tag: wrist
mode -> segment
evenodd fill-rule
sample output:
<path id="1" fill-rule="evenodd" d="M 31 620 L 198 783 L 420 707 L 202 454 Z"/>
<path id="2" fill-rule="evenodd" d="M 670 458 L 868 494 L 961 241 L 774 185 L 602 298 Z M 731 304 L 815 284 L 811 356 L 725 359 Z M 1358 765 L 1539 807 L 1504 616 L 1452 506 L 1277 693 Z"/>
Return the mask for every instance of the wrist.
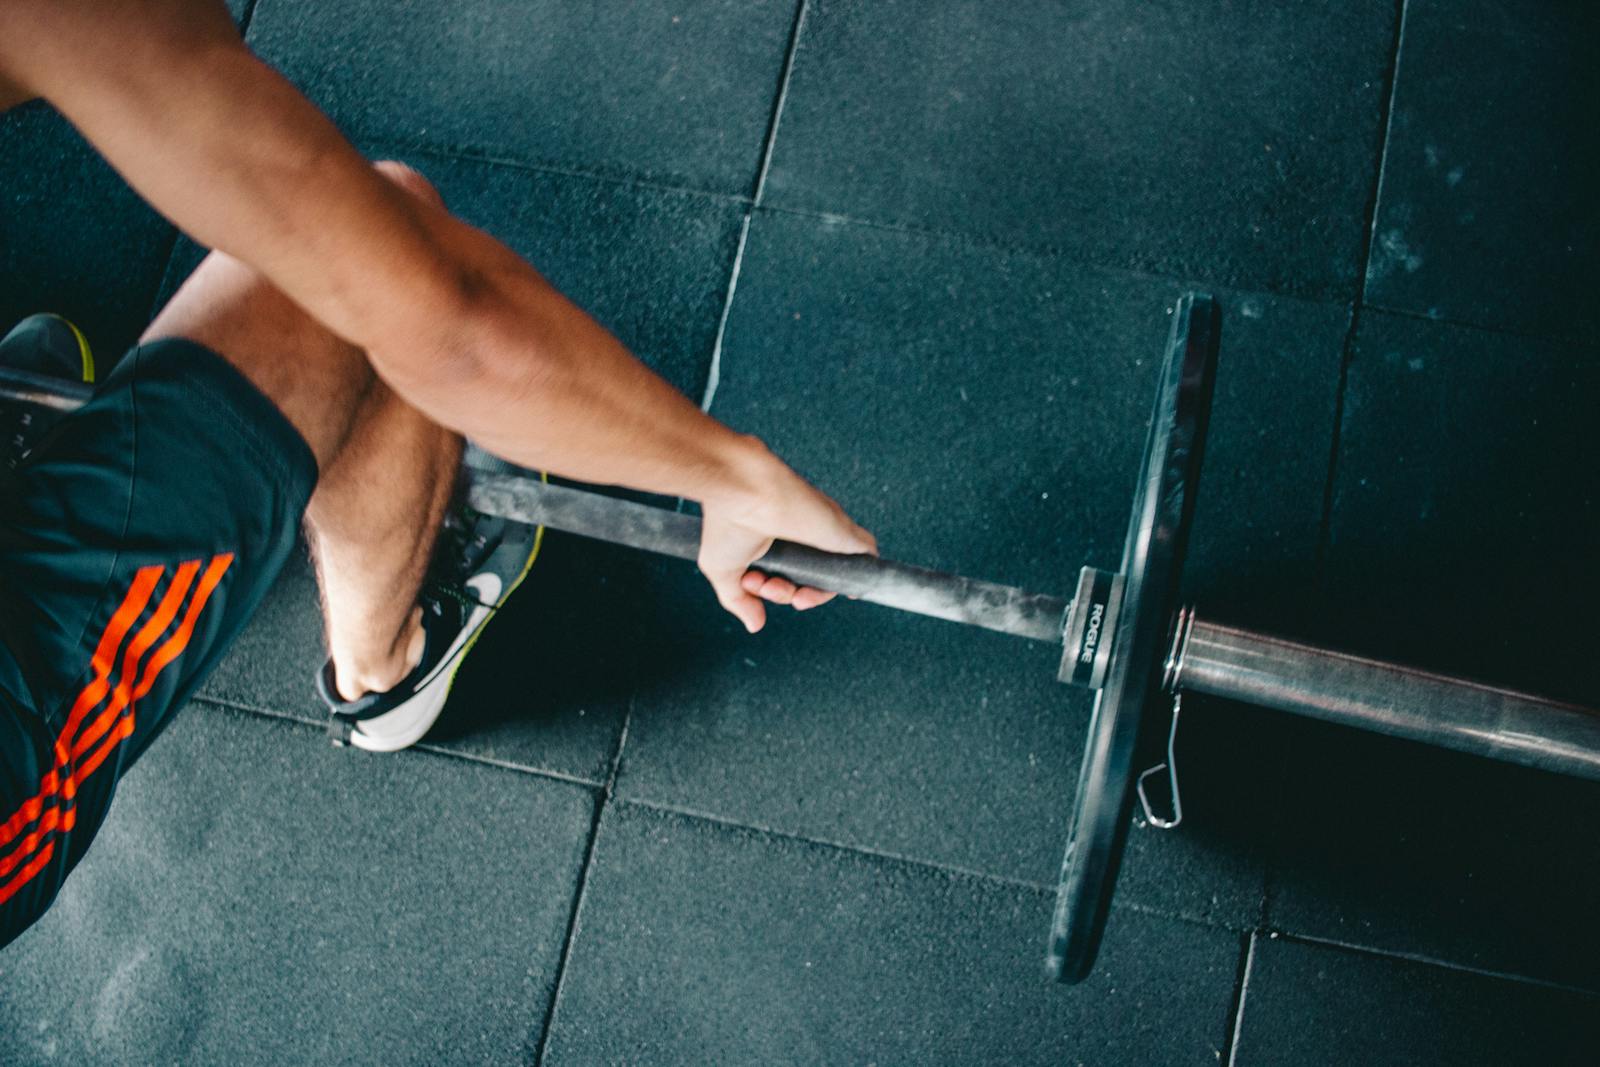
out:
<path id="1" fill-rule="evenodd" d="M 780 496 L 783 481 L 792 474 L 787 466 L 773 454 L 759 438 L 730 431 L 718 462 L 718 471 L 699 499 L 703 507 L 720 513 L 733 521 L 748 524 L 760 523 L 764 514 L 771 512 Z"/>

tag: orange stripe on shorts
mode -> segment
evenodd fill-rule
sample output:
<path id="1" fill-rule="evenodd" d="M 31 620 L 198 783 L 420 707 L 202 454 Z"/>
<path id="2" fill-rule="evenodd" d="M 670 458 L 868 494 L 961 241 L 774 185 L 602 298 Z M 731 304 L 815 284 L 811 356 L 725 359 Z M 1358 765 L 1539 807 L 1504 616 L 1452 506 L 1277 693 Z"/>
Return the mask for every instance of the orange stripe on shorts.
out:
<path id="1" fill-rule="evenodd" d="M 38 794 L 23 803 L 0 827 L 0 846 L 9 843 L 21 829 L 39 817 L 45 804 L 59 789 L 62 770 L 68 765 L 70 740 L 82 718 L 102 700 L 109 687 L 108 677 L 117 651 L 133 622 L 143 611 L 165 569 L 160 566 L 148 566 L 137 572 L 123 601 L 106 626 L 91 660 L 93 671 L 91 679 L 75 700 L 66 724 L 54 742 L 55 765 L 42 779 Z"/>
<path id="2" fill-rule="evenodd" d="M 47 864 L 56 844 L 49 836 L 70 831 L 76 822 L 76 808 L 55 806 L 44 812 L 44 803 L 53 797 L 70 800 L 81 786 L 134 731 L 136 702 L 149 693 L 164 669 L 180 656 L 188 644 L 199 616 L 235 557 L 231 553 L 214 556 L 201 577 L 178 627 L 140 667 L 149 649 L 174 620 L 199 568 L 199 560 L 182 564 L 156 610 L 127 647 L 111 701 L 89 727 L 75 736 L 78 725 L 101 702 L 109 685 L 109 670 L 124 636 L 148 602 L 164 568 L 146 568 L 137 573 L 133 587 L 106 630 L 91 661 L 96 675 L 80 694 L 55 745 L 56 765 L 41 784 L 40 793 L 22 806 L 1 829 L 0 846 L 10 841 L 22 827 L 39 817 L 39 826 L 0 861 L 0 878 L 11 872 L 31 851 L 39 850 L 16 875 L 0 886 L 0 905 L 10 898 Z M 69 765 L 71 774 L 61 777 Z"/>

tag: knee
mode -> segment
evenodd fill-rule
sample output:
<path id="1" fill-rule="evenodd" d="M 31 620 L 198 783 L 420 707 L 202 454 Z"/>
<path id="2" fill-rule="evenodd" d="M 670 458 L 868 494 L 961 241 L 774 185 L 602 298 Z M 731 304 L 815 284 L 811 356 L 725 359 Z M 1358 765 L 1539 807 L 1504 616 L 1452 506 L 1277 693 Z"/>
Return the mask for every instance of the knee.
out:
<path id="1" fill-rule="evenodd" d="M 418 171 L 406 164 L 392 160 L 383 160 L 374 163 L 375 169 L 386 178 L 416 198 L 438 206 L 443 206 L 442 198 L 434 186 Z"/>

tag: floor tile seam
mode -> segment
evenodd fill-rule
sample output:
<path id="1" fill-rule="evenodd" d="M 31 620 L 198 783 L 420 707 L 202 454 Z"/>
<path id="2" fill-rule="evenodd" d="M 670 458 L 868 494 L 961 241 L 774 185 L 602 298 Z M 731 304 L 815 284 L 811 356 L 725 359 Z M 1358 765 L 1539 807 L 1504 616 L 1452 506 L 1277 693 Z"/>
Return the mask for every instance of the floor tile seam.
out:
<path id="1" fill-rule="evenodd" d="M 1171 909 L 1134 901 L 1114 899 L 1111 906 L 1115 911 L 1142 915 L 1191 926 L 1243 936 L 1254 932 L 1256 928 L 1247 922 L 1235 924 L 1178 909 Z M 1048 887 L 1051 893 L 1055 893 L 1055 887 Z"/>
<path id="2" fill-rule="evenodd" d="M 944 241 L 978 251 L 995 251 L 1024 255 L 1043 260 L 1058 261 L 1091 272 L 1129 280 L 1170 283 L 1181 286 L 1217 288 L 1240 297 L 1255 296 L 1312 307 L 1350 309 L 1354 299 L 1312 293 L 1254 287 L 1247 283 L 1230 281 L 1224 278 L 1189 277 L 1104 262 L 1085 256 L 1082 251 L 1068 246 L 1010 240 L 1002 237 L 946 228 L 919 226 L 865 217 L 809 209 L 775 206 L 763 203 L 752 208 L 754 214 L 778 215 L 874 229 L 919 238 Z"/>
<path id="3" fill-rule="evenodd" d="M 424 742 L 411 746 L 412 750 L 440 757 L 484 766 L 594 791 L 603 789 L 603 783 L 563 772 L 531 767 Z M 191 703 L 210 706 L 233 712 L 313 730 L 324 730 L 324 724 L 301 716 L 266 707 L 209 696 L 191 697 Z"/>
<path id="4" fill-rule="evenodd" d="M 1275 869 L 1271 863 L 1263 864 L 1261 898 L 1259 904 L 1256 926 L 1257 930 L 1269 929 L 1276 885 L 1274 878 Z"/>
<path id="5" fill-rule="evenodd" d="M 1001 887 L 1021 890 L 1048 897 L 1055 897 L 1057 886 L 912 856 L 870 846 L 837 841 L 745 822 L 705 811 L 657 801 L 620 796 L 615 799 L 619 806 L 636 808 L 685 820 L 706 823 L 716 827 L 858 858 L 864 858 Z M 1112 906 L 1116 910 L 1241 935 L 1250 932 L 1250 925 L 1232 925 L 1181 911 L 1166 909 L 1138 903 L 1114 900 Z"/>
<path id="6" fill-rule="evenodd" d="M 808 10 L 810 0 L 798 0 L 796 7 L 775 97 L 751 198 L 752 208 L 760 206 L 772 160 Z"/>
<path id="7" fill-rule="evenodd" d="M 1519 972 L 1483 967 L 1421 953 L 1416 953 L 1278 929 L 1257 932 L 1266 934 L 1266 939 L 1335 950 L 1370 958 L 1408 962 L 1463 974 L 1552 990 L 1594 999 L 1600 1007 L 1600 984 L 1588 987 Z"/>
<path id="8" fill-rule="evenodd" d="M 1325 585 L 1327 560 L 1329 554 L 1349 373 L 1358 334 L 1378 216 L 1378 208 L 1388 156 L 1388 149 L 1398 85 L 1398 69 L 1403 42 L 1407 0 L 1395 0 L 1396 22 L 1393 47 L 1385 70 L 1386 92 L 1382 93 L 1383 107 L 1379 123 L 1373 181 L 1364 210 L 1362 246 L 1358 260 L 1356 298 L 1350 309 L 1335 391 L 1329 452 L 1317 541 L 1313 561 L 1313 572 L 1319 589 Z"/>
<path id="9" fill-rule="evenodd" d="M 307 716 L 266 705 L 260 705 L 234 699 L 201 693 L 191 698 L 191 703 L 212 706 L 234 711 L 247 713 L 261 717 L 292 722 L 311 727 L 318 726 L 317 721 Z"/>
<path id="10" fill-rule="evenodd" d="M 1368 287 L 1368 275 L 1378 219 L 1378 207 L 1388 160 L 1388 150 L 1399 80 L 1398 75 L 1403 43 L 1408 0 L 1394 0 L 1396 11 L 1396 25 L 1393 46 L 1385 69 L 1386 91 L 1382 95 L 1384 102 L 1379 129 L 1375 178 L 1370 198 L 1366 207 L 1363 248 L 1360 256 L 1356 300 L 1358 305 L 1365 303 Z"/>
<path id="11" fill-rule="evenodd" d="M 1578 333 L 1539 332 L 1495 325 L 1463 319 L 1423 313 L 1382 303 L 1363 301 L 1361 310 L 1423 323 L 1428 323 L 1483 334 L 1544 343 L 1577 345 L 1586 348 L 1600 348 L 1600 337 Z"/>
<path id="12" fill-rule="evenodd" d="M 238 29 L 241 40 L 246 37 L 256 9 L 260 0 L 247 0 Z"/>
<path id="13" fill-rule="evenodd" d="M 593 869 L 604 814 L 612 798 L 608 790 L 601 789 L 595 797 L 591 824 L 582 864 L 574 891 L 572 904 L 548 1004 L 541 1020 L 537 1040 L 532 1040 L 533 1035 L 529 1035 L 532 1055 L 529 1061 L 533 1067 L 542 1067 L 547 1053 L 550 1037 L 557 1021 L 559 1006 L 577 937 L 581 926 L 581 915 L 587 896 L 588 883 Z"/>
<path id="14" fill-rule="evenodd" d="M 704 810 L 639 797 L 617 796 L 618 806 L 638 808 L 659 815 L 666 815 L 755 836 L 768 838 L 859 858 L 863 857 L 1037 893 L 1054 893 L 1054 886 L 931 860 L 922 859 L 870 846 L 832 840 L 743 821 Z"/>
<path id="15" fill-rule="evenodd" d="M 410 747 L 416 750 L 448 758 L 565 783 L 593 790 L 604 789 L 602 782 L 565 772 L 531 767 L 505 760 L 464 751 L 424 741 Z"/>
<path id="16" fill-rule="evenodd" d="M 753 215 L 747 210 L 743 217 L 715 334 L 713 340 L 705 387 L 700 402 L 701 411 L 709 413 L 720 383 L 722 358 L 726 331 L 735 298 Z M 683 501 L 679 500 L 678 510 L 682 510 Z"/>
<path id="17" fill-rule="evenodd" d="M 581 922 L 581 912 L 586 896 L 588 882 L 594 863 L 603 817 L 613 798 L 623 752 L 625 748 L 637 699 L 636 692 L 629 697 L 613 750 L 605 781 L 596 797 L 589 837 L 575 893 L 567 930 L 558 964 L 549 1004 L 543 1018 L 537 1041 L 533 1043 L 531 1063 L 536 1067 L 542 1065 L 556 1018 L 559 1002 Z"/>
<path id="18" fill-rule="evenodd" d="M 1227 1067 L 1235 1067 L 1248 992 L 1250 974 L 1254 963 L 1258 932 L 1250 931 L 1245 936 L 1242 959 L 1237 970 L 1233 1000 L 1222 1058 Z"/>
<path id="19" fill-rule="evenodd" d="M 535 161 L 496 154 L 490 149 L 468 144 L 413 141 L 389 137 L 369 137 L 355 133 L 350 139 L 364 151 L 373 155 L 408 154 L 430 157 L 437 160 L 479 163 L 509 170 L 516 170 L 559 177 L 577 178 L 602 184 L 657 193 L 666 193 L 725 204 L 750 207 L 750 195 L 676 184 L 637 176 L 594 170 L 578 166 Z"/>
<path id="20" fill-rule="evenodd" d="M 171 232 L 167 242 L 165 254 L 161 256 L 161 267 L 156 280 L 155 290 L 152 294 L 145 318 L 146 325 L 152 322 L 161 309 L 164 284 L 167 277 L 177 260 L 182 234 L 177 228 L 169 225 Z"/>
<path id="21" fill-rule="evenodd" d="M 623 717 L 611 755 L 603 787 L 605 796 L 608 800 L 615 795 L 616 786 L 625 749 L 631 730 L 631 724 L 638 698 L 637 687 L 629 697 L 624 709 Z"/>
<path id="22" fill-rule="evenodd" d="M 751 194 L 744 214 L 713 341 L 706 382 L 700 402 L 701 411 L 709 413 L 720 383 L 722 359 L 727 326 L 736 296 L 742 263 L 746 250 L 755 206 L 759 205 L 767 176 L 786 98 L 796 50 L 803 25 L 808 0 L 798 0 L 771 113 Z"/>

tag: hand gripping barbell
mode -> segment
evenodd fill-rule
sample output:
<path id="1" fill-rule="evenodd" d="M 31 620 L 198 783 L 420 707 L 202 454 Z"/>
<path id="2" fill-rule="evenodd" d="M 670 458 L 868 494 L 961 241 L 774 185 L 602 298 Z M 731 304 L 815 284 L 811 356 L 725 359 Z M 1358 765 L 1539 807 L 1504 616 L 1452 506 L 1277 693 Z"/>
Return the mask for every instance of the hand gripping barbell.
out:
<path id="1" fill-rule="evenodd" d="M 1176 306 L 1119 571 L 1084 567 L 1070 600 L 870 556 L 835 554 L 780 541 L 753 566 L 770 574 L 881 605 L 1063 646 L 1059 680 L 1096 690 L 1046 956 L 1051 975 L 1066 983 L 1086 978 L 1097 954 L 1136 797 L 1145 802 L 1143 780 L 1170 766 L 1181 695 L 1189 691 L 1240 701 L 1532 767 L 1600 780 L 1600 712 L 1528 694 L 1303 644 L 1201 618 L 1177 599 L 1203 450 L 1220 338 L 1219 306 L 1208 295 L 1188 294 Z M 687 560 L 697 559 L 701 521 L 694 516 L 550 483 L 513 470 L 470 472 L 469 503 L 482 512 Z M 11 381 L 0 367 L 0 397 L 64 411 L 77 406 L 83 397 L 32 379 Z M 1169 710 L 1168 763 L 1135 776 L 1133 760 L 1148 718 Z M 1182 810 L 1173 776 L 1173 817 L 1146 812 L 1157 826 L 1176 826 Z"/>

